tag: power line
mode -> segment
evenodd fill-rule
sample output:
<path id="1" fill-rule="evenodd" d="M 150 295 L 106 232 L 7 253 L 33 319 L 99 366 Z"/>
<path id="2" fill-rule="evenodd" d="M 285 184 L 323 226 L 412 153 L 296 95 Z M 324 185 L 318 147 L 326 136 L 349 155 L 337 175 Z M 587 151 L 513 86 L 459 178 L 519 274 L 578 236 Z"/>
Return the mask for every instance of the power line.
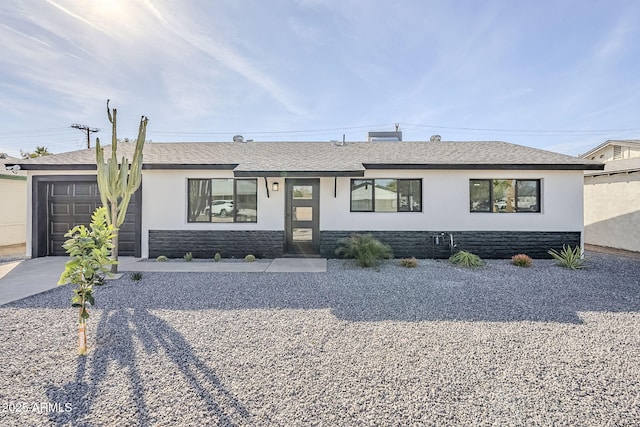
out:
<path id="1" fill-rule="evenodd" d="M 580 135 L 613 133 L 626 132 L 640 132 L 640 128 L 618 129 L 588 129 L 578 130 L 556 129 L 511 129 L 489 128 L 454 127 L 424 124 L 414 124 L 404 123 L 401 125 L 423 128 L 445 129 L 452 130 L 482 131 L 491 132 L 502 132 L 525 133 L 537 133 L 542 135 L 550 133 L 555 134 L 575 134 Z"/>
<path id="2" fill-rule="evenodd" d="M 91 148 L 90 145 L 90 133 L 94 133 L 99 131 L 101 129 L 95 128 L 89 128 L 88 126 L 84 125 L 76 124 L 74 124 L 69 127 L 73 128 L 78 129 L 83 131 L 86 132 L 87 140 L 87 149 Z"/>

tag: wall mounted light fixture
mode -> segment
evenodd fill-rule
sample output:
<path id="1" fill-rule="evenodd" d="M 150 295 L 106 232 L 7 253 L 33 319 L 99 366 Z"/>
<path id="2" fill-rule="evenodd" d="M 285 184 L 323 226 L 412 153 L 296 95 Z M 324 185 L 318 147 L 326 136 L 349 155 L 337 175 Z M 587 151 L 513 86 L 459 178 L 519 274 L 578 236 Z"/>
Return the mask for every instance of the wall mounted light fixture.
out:
<path id="1" fill-rule="evenodd" d="M 275 191 L 279 191 L 279 183 L 277 182 L 273 182 L 272 185 L 272 191 L 277 192 Z"/>

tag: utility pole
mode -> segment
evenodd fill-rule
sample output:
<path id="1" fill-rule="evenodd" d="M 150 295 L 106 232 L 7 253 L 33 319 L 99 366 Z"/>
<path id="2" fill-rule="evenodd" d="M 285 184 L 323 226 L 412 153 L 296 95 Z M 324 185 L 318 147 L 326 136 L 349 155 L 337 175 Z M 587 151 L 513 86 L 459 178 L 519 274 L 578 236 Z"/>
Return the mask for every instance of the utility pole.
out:
<path id="1" fill-rule="evenodd" d="M 91 148 L 90 145 L 90 134 L 93 133 L 97 132 L 100 130 L 97 128 L 91 128 L 85 125 L 75 124 L 74 124 L 69 127 L 73 128 L 78 129 L 84 132 L 86 132 L 87 140 L 87 149 Z"/>

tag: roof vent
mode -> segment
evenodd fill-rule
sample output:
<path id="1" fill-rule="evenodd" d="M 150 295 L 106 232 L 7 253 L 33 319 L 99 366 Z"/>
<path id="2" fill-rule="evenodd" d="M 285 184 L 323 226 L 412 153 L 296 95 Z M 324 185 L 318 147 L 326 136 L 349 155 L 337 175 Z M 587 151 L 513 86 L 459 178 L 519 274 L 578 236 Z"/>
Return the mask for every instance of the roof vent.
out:
<path id="1" fill-rule="evenodd" d="M 402 131 L 384 131 L 382 132 L 368 132 L 368 142 L 377 141 L 402 141 Z"/>
<path id="2" fill-rule="evenodd" d="M 244 137 L 241 135 L 237 135 L 233 136 L 233 142 L 244 142 Z"/>
<path id="3" fill-rule="evenodd" d="M 441 136 L 439 135 L 432 135 L 430 138 L 430 142 L 440 142 L 441 140 Z"/>

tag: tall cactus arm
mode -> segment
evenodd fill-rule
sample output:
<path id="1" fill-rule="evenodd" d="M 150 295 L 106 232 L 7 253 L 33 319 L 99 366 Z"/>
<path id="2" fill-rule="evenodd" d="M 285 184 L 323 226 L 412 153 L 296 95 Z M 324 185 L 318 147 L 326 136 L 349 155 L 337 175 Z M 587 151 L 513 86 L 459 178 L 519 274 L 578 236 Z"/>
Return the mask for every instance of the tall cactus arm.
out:
<path id="1" fill-rule="evenodd" d="M 138 135 L 132 161 L 123 156 L 119 165 L 117 155 L 117 110 L 109 108 L 109 100 L 107 100 L 107 114 L 112 127 L 111 157 L 105 160 L 103 148 L 97 139 L 96 146 L 97 178 L 103 205 L 107 208 L 107 219 L 108 223 L 115 226 L 116 230 L 123 224 L 131 197 L 141 184 L 143 159 L 143 149 L 146 137 L 146 131 L 148 119 L 144 116 L 141 117 Z M 117 260 L 118 246 L 118 230 L 114 236 L 114 246 L 112 250 L 112 257 Z M 113 265 L 112 272 L 117 272 L 117 266 Z"/>

